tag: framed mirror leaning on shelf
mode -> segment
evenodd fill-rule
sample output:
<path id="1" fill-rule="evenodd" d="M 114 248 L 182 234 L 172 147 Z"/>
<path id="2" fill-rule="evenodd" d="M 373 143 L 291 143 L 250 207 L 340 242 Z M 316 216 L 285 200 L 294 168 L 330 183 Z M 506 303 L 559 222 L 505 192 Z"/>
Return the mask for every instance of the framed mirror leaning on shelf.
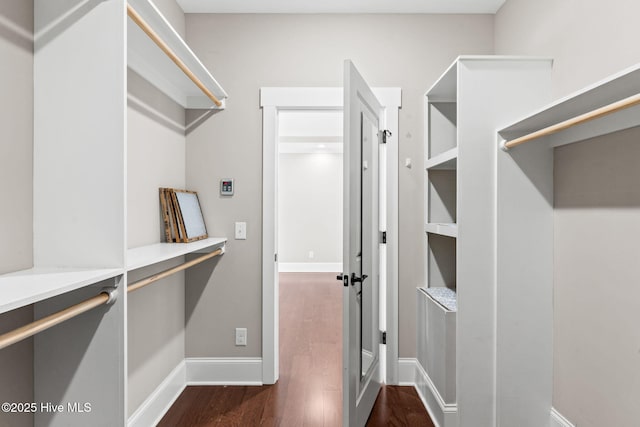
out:
<path id="1" fill-rule="evenodd" d="M 185 243 L 199 240 L 206 239 L 208 236 L 197 193 L 193 191 L 183 190 L 179 190 L 168 188 L 160 188 L 160 202 L 164 223 L 165 237 L 167 242 L 177 242 Z"/>

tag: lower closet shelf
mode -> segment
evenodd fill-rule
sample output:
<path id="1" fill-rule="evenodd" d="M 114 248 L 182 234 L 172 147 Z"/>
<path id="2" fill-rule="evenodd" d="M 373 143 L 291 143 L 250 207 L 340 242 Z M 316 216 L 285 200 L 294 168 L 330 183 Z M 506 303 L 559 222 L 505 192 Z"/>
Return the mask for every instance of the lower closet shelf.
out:
<path id="1" fill-rule="evenodd" d="M 99 269 L 45 268 L 33 268 L 0 276 L 0 313 L 6 312 L 35 303 L 116 277 L 123 274 L 123 269 Z"/>

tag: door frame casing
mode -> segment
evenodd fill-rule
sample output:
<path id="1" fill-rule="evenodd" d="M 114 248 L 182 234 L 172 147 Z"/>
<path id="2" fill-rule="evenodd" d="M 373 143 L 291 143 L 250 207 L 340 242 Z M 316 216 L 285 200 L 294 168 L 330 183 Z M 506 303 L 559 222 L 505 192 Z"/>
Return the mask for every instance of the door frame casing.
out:
<path id="1" fill-rule="evenodd" d="M 343 87 L 266 87 L 260 89 L 260 105 L 263 111 L 263 159 L 262 250 L 262 384 L 274 384 L 279 377 L 279 357 L 278 353 L 279 341 L 279 291 L 275 282 L 276 266 L 274 249 L 277 241 L 277 202 L 278 112 L 286 110 L 343 110 Z M 386 221 L 387 225 L 386 264 L 386 310 L 384 314 L 386 320 L 387 342 L 384 357 L 386 374 L 384 379 L 386 384 L 398 384 L 398 234 L 399 230 L 398 217 L 398 177 L 399 161 L 398 138 L 399 109 L 401 105 L 401 88 L 373 88 L 374 93 L 384 109 L 385 128 L 391 131 L 391 136 L 387 138 L 386 163 Z"/>

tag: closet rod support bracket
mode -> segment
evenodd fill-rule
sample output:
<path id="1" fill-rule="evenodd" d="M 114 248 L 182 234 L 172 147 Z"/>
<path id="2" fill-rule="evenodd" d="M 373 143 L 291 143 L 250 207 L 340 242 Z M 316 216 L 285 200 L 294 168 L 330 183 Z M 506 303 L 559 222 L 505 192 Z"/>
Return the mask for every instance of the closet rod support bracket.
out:
<path id="1" fill-rule="evenodd" d="M 118 289 L 115 287 L 106 287 L 102 288 L 100 293 L 108 294 L 108 298 L 104 305 L 110 305 L 114 303 L 117 299 L 118 295 Z"/>

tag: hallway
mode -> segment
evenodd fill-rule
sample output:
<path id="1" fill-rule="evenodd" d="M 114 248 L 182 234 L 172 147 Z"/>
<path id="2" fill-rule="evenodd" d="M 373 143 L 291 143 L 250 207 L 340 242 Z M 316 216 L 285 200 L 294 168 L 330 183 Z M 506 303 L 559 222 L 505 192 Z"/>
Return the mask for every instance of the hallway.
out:
<path id="1" fill-rule="evenodd" d="M 265 386 L 188 386 L 158 425 L 163 427 L 188 426 L 340 426 L 342 413 L 342 332 L 342 287 L 335 279 L 335 273 L 280 273 L 280 377 L 277 384 Z M 395 387 L 389 386 L 384 388 L 378 398 L 368 426 L 433 426 L 413 387 Z"/>

